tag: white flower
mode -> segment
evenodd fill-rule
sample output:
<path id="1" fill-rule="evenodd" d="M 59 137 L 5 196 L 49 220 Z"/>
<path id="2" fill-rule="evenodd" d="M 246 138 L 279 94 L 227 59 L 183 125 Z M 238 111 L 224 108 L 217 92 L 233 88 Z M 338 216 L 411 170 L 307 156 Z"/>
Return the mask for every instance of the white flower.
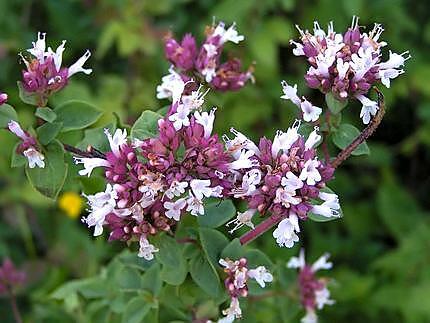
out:
<path id="1" fill-rule="evenodd" d="M 176 195 L 178 197 L 184 193 L 186 188 L 188 187 L 188 183 L 186 182 L 179 182 L 175 180 L 171 183 L 169 190 L 166 190 L 165 194 L 169 199 L 173 199 Z"/>
<path id="2" fill-rule="evenodd" d="M 108 139 L 110 146 L 112 152 L 118 157 L 120 156 L 120 148 L 126 144 L 127 142 L 127 133 L 126 129 L 122 130 L 120 129 L 116 129 L 116 130 L 113 137 L 110 133 L 108 128 L 104 128 L 104 132 Z"/>
<path id="3" fill-rule="evenodd" d="M 293 125 L 292 127 L 288 128 L 287 132 L 284 132 L 280 130 L 278 130 L 274 138 L 272 145 L 272 157 L 275 158 L 281 150 L 286 154 L 291 147 L 295 142 L 296 142 L 299 137 L 299 135 L 297 131 L 300 125 L 300 121 L 296 121 Z"/>
<path id="4" fill-rule="evenodd" d="M 60 71 L 61 66 L 62 62 L 62 56 L 65 49 L 65 46 L 66 42 L 64 39 L 62 42 L 57 48 L 55 52 L 49 47 L 48 50 L 48 54 L 53 57 L 55 67 L 56 67 L 57 72 Z"/>
<path id="5" fill-rule="evenodd" d="M 322 215 L 329 218 L 332 217 L 340 217 L 340 206 L 338 196 L 335 194 L 330 193 L 320 192 L 318 197 L 325 201 L 322 204 L 318 205 L 313 205 L 311 211 L 316 214 Z"/>
<path id="6" fill-rule="evenodd" d="M 318 318 L 314 310 L 312 309 L 306 309 L 306 315 L 301 319 L 301 323 L 316 323 L 318 322 Z"/>
<path id="7" fill-rule="evenodd" d="M 143 208 L 145 208 L 151 205 L 155 202 L 155 198 L 157 194 L 157 193 L 153 188 L 147 185 L 142 185 L 140 186 L 139 186 L 138 190 L 143 193 L 142 196 L 142 197 L 139 201 L 140 206 Z"/>
<path id="8" fill-rule="evenodd" d="M 226 31 L 225 28 L 225 24 L 222 22 L 220 22 L 215 29 L 213 36 L 217 36 L 218 34 L 221 38 L 220 39 L 220 43 L 223 44 L 228 41 L 238 44 L 239 42 L 244 40 L 244 36 L 243 35 L 239 35 L 236 29 L 235 30 L 236 24 L 237 23 L 233 23 Z"/>
<path id="9" fill-rule="evenodd" d="M 169 70 L 169 74 L 162 77 L 162 84 L 157 86 L 157 98 L 159 99 L 168 98 L 172 98 L 173 104 L 179 101 L 185 88 L 185 84 L 180 75 L 174 71 L 173 66 L 171 66 Z"/>
<path id="10" fill-rule="evenodd" d="M 402 66 L 404 65 L 405 61 L 411 58 L 411 57 L 408 50 L 400 54 L 394 53 L 390 50 L 389 53 L 389 57 L 388 61 L 381 63 L 378 64 L 379 69 L 397 69 Z"/>
<path id="11" fill-rule="evenodd" d="M 205 76 L 205 81 L 209 84 L 216 75 L 216 70 L 215 72 L 216 67 L 216 63 L 214 62 L 209 62 L 201 72 L 202 75 Z"/>
<path id="12" fill-rule="evenodd" d="M 30 148 L 29 148 L 23 152 L 23 155 L 28 159 L 29 167 L 29 168 L 33 168 L 36 166 L 40 168 L 44 168 L 45 166 L 45 164 L 44 159 L 45 159 L 44 155 L 31 146 Z"/>
<path id="13" fill-rule="evenodd" d="M 293 54 L 296 56 L 304 56 L 305 54 L 303 50 L 304 46 L 300 43 L 293 41 L 295 40 L 290 40 L 290 44 L 295 46 L 297 47 L 293 48 Z"/>
<path id="14" fill-rule="evenodd" d="M 301 189 L 303 186 L 303 182 L 294 174 L 290 171 L 286 173 L 286 174 L 281 180 L 281 185 L 285 187 L 285 189 L 292 191 L 299 189 Z"/>
<path id="15" fill-rule="evenodd" d="M 273 277 L 271 273 L 263 266 L 259 266 L 258 268 L 252 269 L 248 271 L 248 276 L 251 278 L 255 279 L 259 285 L 263 288 L 265 287 L 265 283 L 267 282 L 271 282 L 273 281 Z"/>
<path id="16" fill-rule="evenodd" d="M 241 152 L 238 158 L 234 161 L 229 164 L 229 168 L 232 170 L 236 170 L 250 168 L 258 166 L 258 160 L 254 159 L 250 159 L 255 153 L 251 150 L 241 150 Z"/>
<path id="17" fill-rule="evenodd" d="M 311 267 L 312 271 L 315 272 L 322 269 L 331 269 L 333 265 L 332 263 L 327 261 L 330 256 L 329 253 L 325 253 L 313 263 Z"/>
<path id="18" fill-rule="evenodd" d="M 304 268 L 306 264 L 305 260 L 304 249 L 301 249 L 299 255 L 299 257 L 291 257 L 287 265 L 288 268 L 293 268 L 302 269 Z"/>
<path id="19" fill-rule="evenodd" d="M 83 66 L 87 60 L 88 60 L 91 55 L 90 51 L 88 49 L 83 55 L 83 56 L 78 59 L 75 63 L 68 68 L 68 78 L 75 74 L 79 72 L 82 72 L 88 75 L 89 74 L 91 74 L 92 70 L 93 69 L 84 69 Z"/>
<path id="20" fill-rule="evenodd" d="M 281 203 L 284 207 L 289 208 L 290 204 L 295 205 L 299 204 L 301 202 L 301 198 L 299 197 L 295 197 L 296 193 L 294 190 L 289 190 L 279 187 L 276 191 L 276 197 L 275 195 L 274 203 Z"/>
<path id="21" fill-rule="evenodd" d="M 363 95 L 357 95 L 356 97 L 362 104 L 362 108 L 360 113 L 360 117 L 362 118 L 364 124 L 368 124 L 370 122 L 371 116 L 377 115 L 376 114 L 379 108 L 377 102 L 371 100 Z"/>
<path id="22" fill-rule="evenodd" d="M 86 158 L 74 157 L 74 160 L 76 164 L 82 164 L 84 165 L 84 169 L 79 171 L 79 175 L 83 176 L 87 175 L 89 178 L 94 168 L 99 167 L 109 167 L 110 163 L 106 160 L 101 158 Z"/>
<path id="23" fill-rule="evenodd" d="M 206 95 L 210 90 L 210 89 L 203 93 L 200 92 L 203 87 L 201 84 L 196 91 L 192 91 L 191 95 L 184 95 L 181 100 L 182 104 L 192 111 L 192 110 L 199 109 L 204 103 L 204 98 Z"/>
<path id="24" fill-rule="evenodd" d="M 379 70 L 377 76 L 377 77 L 381 79 L 382 84 L 388 88 L 390 88 L 390 80 L 395 78 L 404 73 L 404 70 L 401 69 L 401 70 L 390 68 L 392 69 Z"/>
<path id="25" fill-rule="evenodd" d="M 322 309 L 324 306 L 325 305 L 332 305 L 336 302 L 334 300 L 330 299 L 330 294 L 329 290 L 325 287 L 323 289 L 317 290 L 315 292 L 315 298 L 316 304 L 318 309 Z"/>
<path id="26" fill-rule="evenodd" d="M 316 62 L 317 68 L 316 67 L 317 72 L 320 76 L 327 77 L 329 76 L 329 68 L 332 66 L 336 59 L 336 51 L 331 48 L 327 48 L 327 50 L 323 53 L 318 54 L 315 58 Z"/>
<path id="27" fill-rule="evenodd" d="M 189 198 L 185 201 L 187 202 L 187 206 L 186 211 L 190 212 L 192 215 L 197 216 L 200 214 L 200 215 L 204 215 L 204 207 L 202 201 L 199 199 L 198 199 L 190 193 Z"/>
<path id="28" fill-rule="evenodd" d="M 87 199 L 90 206 L 90 214 L 86 217 L 82 218 L 82 221 L 88 225 L 88 227 L 94 226 L 94 236 L 102 235 L 103 230 L 103 226 L 105 218 L 108 214 L 113 212 L 116 205 L 117 193 L 110 184 L 107 184 L 106 188 L 104 192 L 100 192 L 93 195 L 84 195 Z"/>
<path id="29" fill-rule="evenodd" d="M 253 151 L 255 155 L 259 155 L 260 152 L 258 148 L 255 144 L 254 142 L 253 142 L 240 132 L 236 130 L 232 127 L 229 131 L 235 135 L 234 139 L 230 139 L 227 135 L 223 135 L 223 139 L 229 152 L 230 152 L 235 159 L 238 159 L 241 154 L 242 149 Z"/>
<path id="30" fill-rule="evenodd" d="M 218 321 L 220 323 L 233 322 L 235 318 L 241 318 L 242 314 L 242 312 L 240 308 L 240 304 L 239 303 L 238 298 L 234 297 L 231 300 L 230 307 L 227 309 L 222 311 L 222 313 L 227 317 L 223 319 Z"/>
<path id="31" fill-rule="evenodd" d="M 204 44 L 203 47 L 206 51 L 206 54 L 208 58 L 211 58 L 217 55 L 217 46 L 216 46 L 213 44 Z"/>
<path id="32" fill-rule="evenodd" d="M 166 210 L 165 214 L 167 218 L 172 218 L 177 221 L 181 220 L 180 219 L 181 211 L 186 205 L 186 201 L 184 198 L 180 198 L 174 202 L 164 202 L 163 206 Z"/>
<path id="33" fill-rule="evenodd" d="M 305 150 L 307 150 L 311 149 L 320 141 L 321 137 L 318 133 L 319 129 L 319 127 L 316 127 L 315 126 L 314 131 L 312 131 L 305 143 Z"/>
<path id="34" fill-rule="evenodd" d="M 280 222 L 275 230 L 274 229 L 273 236 L 277 242 L 280 247 L 284 246 L 289 248 L 293 247 L 294 243 L 299 241 L 299 238 L 296 233 L 300 232 L 297 215 L 294 213 L 290 213 L 289 217 L 284 219 Z"/>
<path id="35" fill-rule="evenodd" d="M 255 192 L 257 188 L 256 187 L 261 181 L 261 171 L 258 169 L 252 169 L 246 173 L 245 174 L 242 178 L 241 188 L 236 188 L 231 192 L 233 193 L 235 198 L 237 198 L 251 195 Z"/>
<path id="36" fill-rule="evenodd" d="M 176 131 L 178 131 L 184 126 L 186 127 L 190 125 L 190 122 L 188 116 L 190 112 L 189 108 L 182 104 L 179 104 L 177 107 L 176 113 L 173 114 L 169 116 L 169 120 L 173 122 L 173 125 Z"/>
<path id="37" fill-rule="evenodd" d="M 228 227 L 234 224 L 235 226 L 228 232 L 231 234 L 245 225 L 251 228 L 252 229 L 254 229 L 254 225 L 252 222 L 252 218 L 254 215 L 256 211 L 255 209 L 250 209 L 243 212 L 238 212 L 236 218 L 230 221 L 225 225 Z"/>
<path id="38" fill-rule="evenodd" d="M 194 179 L 190 181 L 190 187 L 192 191 L 192 192 L 197 199 L 202 200 L 204 196 L 205 197 L 209 197 L 211 196 L 213 191 L 211 187 L 210 188 L 211 182 L 210 180 L 204 180 Z"/>
<path id="39" fill-rule="evenodd" d="M 151 244 L 149 242 L 144 235 L 141 235 L 140 238 L 139 243 L 140 247 L 139 248 L 138 257 L 142 257 L 147 260 L 152 260 L 154 257 L 153 253 L 160 251 Z"/>
<path id="40" fill-rule="evenodd" d="M 349 64 L 348 62 L 344 62 L 342 58 L 337 58 L 336 67 L 338 72 L 338 76 L 339 80 L 343 80 L 344 79 L 349 68 Z"/>
<path id="41" fill-rule="evenodd" d="M 314 185 L 321 180 L 321 176 L 317 168 L 320 164 L 320 162 L 316 158 L 312 160 L 310 159 L 306 161 L 299 177 L 302 181 L 306 180 L 307 185 Z"/>
<path id="42" fill-rule="evenodd" d="M 283 89 L 284 95 L 280 97 L 283 99 L 292 101 L 295 105 L 300 106 L 301 102 L 301 99 L 298 97 L 297 92 L 297 84 L 294 84 L 294 86 L 290 86 L 286 81 L 282 81 L 281 84 Z"/>
<path id="43" fill-rule="evenodd" d="M 303 119 L 308 122 L 313 122 L 317 120 L 322 111 L 322 109 L 314 105 L 308 101 L 303 97 L 303 101 L 301 102 L 300 107 L 303 113 Z"/>
<path id="44" fill-rule="evenodd" d="M 36 42 L 32 42 L 33 46 L 33 48 L 27 50 L 28 52 L 34 56 L 42 63 L 44 62 L 46 46 L 46 33 L 38 32 L 38 38 Z"/>
<path id="45" fill-rule="evenodd" d="M 196 122 L 197 123 L 203 126 L 204 130 L 204 137 L 208 139 L 211 135 L 213 129 L 213 125 L 215 117 L 215 114 L 216 108 L 210 111 L 210 113 L 206 112 L 201 113 L 198 111 L 195 112 L 194 115 Z"/>
<path id="46" fill-rule="evenodd" d="M 19 123 L 13 120 L 10 120 L 8 123 L 8 129 L 18 137 L 24 141 L 28 139 L 29 137 L 23 130 L 19 124 Z"/>
<path id="47" fill-rule="evenodd" d="M 354 80 L 358 80 L 362 79 L 365 74 L 374 66 L 378 60 L 378 57 L 373 57 L 374 52 L 373 48 L 368 48 L 365 50 L 361 47 L 360 47 L 357 54 L 351 54 L 351 61 L 349 64 L 354 72 Z"/>
<path id="48" fill-rule="evenodd" d="M 223 196 L 222 194 L 223 190 L 223 187 L 219 185 L 218 185 L 214 187 L 212 187 L 212 192 L 211 196 L 213 197 L 217 197 L 219 198 Z"/>

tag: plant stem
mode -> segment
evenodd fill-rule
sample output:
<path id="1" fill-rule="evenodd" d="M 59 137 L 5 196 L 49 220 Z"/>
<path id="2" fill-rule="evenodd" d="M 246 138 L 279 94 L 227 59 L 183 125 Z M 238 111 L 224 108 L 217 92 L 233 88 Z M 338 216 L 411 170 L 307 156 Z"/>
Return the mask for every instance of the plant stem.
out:
<path id="1" fill-rule="evenodd" d="M 338 154 L 331 164 L 335 168 L 336 168 L 349 157 L 354 150 L 362 143 L 372 135 L 377 128 L 381 122 L 385 113 L 385 106 L 383 94 L 375 87 L 373 89 L 375 90 L 378 96 L 378 103 L 379 109 L 375 116 L 364 130 L 358 135 L 356 139 Z"/>
<path id="2" fill-rule="evenodd" d="M 19 323 L 23 323 L 22 318 L 18 308 L 15 295 L 12 290 L 13 289 L 9 288 L 9 296 L 12 309 L 13 314 L 16 322 Z"/>
<path id="3" fill-rule="evenodd" d="M 253 229 L 253 230 L 249 231 L 243 235 L 240 239 L 240 244 L 244 245 L 252 241 L 258 237 L 271 228 L 283 219 L 283 217 L 279 216 L 271 215 L 270 217 L 262 222 Z"/>
<path id="4" fill-rule="evenodd" d="M 97 150 L 91 146 L 88 146 L 87 151 L 84 151 L 82 150 L 67 144 L 63 144 L 63 146 L 65 150 L 81 157 L 88 158 L 105 158 L 105 155 L 101 152 Z"/>

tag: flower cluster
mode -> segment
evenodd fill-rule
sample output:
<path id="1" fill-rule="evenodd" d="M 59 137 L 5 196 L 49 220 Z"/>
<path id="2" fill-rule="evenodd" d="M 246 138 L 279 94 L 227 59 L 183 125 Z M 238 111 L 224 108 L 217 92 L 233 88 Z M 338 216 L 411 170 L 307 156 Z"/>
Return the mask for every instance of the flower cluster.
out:
<path id="1" fill-rule="evenodd" d="M 20 285 L 25 282 L 26 278 L 25 272 L 17 270 L 14 265 L 10 259 L 5 259 L 0 267 L 0 294 L 6 294 L 10 293 L 11 289 L 15 288 L 16 286 Z"/>
<path id="2" fill-rule="evenodd" d="M 90 206 L 89 214 L 84 220 L 89 227 L 95 226 L 94 236 L 103 233 L 103 226 L 107 225 L 111 229 L 110 240 L 139 240 L 140 247 L 139 255 L 152 260 L 152 253 L 157 250 L 148 241 L 148 236 L 153 235 L 160 231 L 168 231 L 187 212 L 196 216 L 205 214 L 204 199 L 212 197 L 225 197 L 231 188 L 231 182 L 228 177 L 230 158 L 216 134 L 212 135 L 214 117 L 214 109 L 210 113 L 200 111 L 203 101 L 200 89 L 189 95 L 182 95 L 178 102 L 172 105 L 165 119 L 158 120 L 159 136 L 143 140 L 136 139 L 131 145 L 128 141 L 126 132 L 118 129 L 113 136 L 106 130 L 111 150 L 103 156 L 92 158 L 75 158 L 76 162 L 84 164 L 84 169 L 80 171 L 80 175 L 90 175 L 95 167 L 104 167 L 108 184 L 105 191 L 87 197 Z"/>
<path id="3" fill-rule="evenodd" d="M 249 270 L 247 267 L 247 259 L 242 258 L 235 261 L 228 259 L 220 259 L 219 262 L 223 267 L 228 276 L 225 280 L 225 286 L 230 297 L 231 301 L 229 308 L 223 311 L 225 317 L 217 322 L 222 323 L 232 323 L 236 318 L 240 320 L 242 313 L 239 302 L 239 297 L 247 297 L 248 293 L 248 288 L 247 283 L 248 279 L 255 279 L 258 284 L 264 289 L 266 282 L 273 282 L 273 277 L 264 266 L 258 266 L 257 268 Z"/>
<path id="4" fill-rule="evenodd" d="M 332 263 L 327 261 L 329 257 L 329 254 L 324 254 L 316 261 L 311 265 L 306 263 L 305 260 L 304 250 L 302 248 L 299 257 L 292 257 L 287 264 L 287 268 L 294 268 L 299 269 L 299 276 L 298 280 L 300 291 L 300 297 L 302 305 L 306 311 L 306 316 L 302 318 L 302 323 L 317 323 L 317 317 L 315 311 L 317 309 L 322 309 L 326 305 L 334 305 L 334 300 L 330 299 L 330 293 L 327 287 L 327 279 L 323 278 L 318 278 L 314 275 L 318 270 L 325 269 L 332 269 Z"/>
<path id="5" fill-rule="evenodd" d="M 180 43 L 169 35 L 165 41 L 165 54 L 167 59 L 173 64 L 169 74 L 163 78 L 163 82 L 158 91 L 157 97 L 162 98 L 166 97 L 165 93 L 160 89 L 169 87 L 169 81 L 177 82 L 178 76 L 185 82 L 197 77 L 201 82 L 205 81 L 210 86 L 214 89 L 222 91 L 233 91 L 242 88 L 248 80 L 253 80 L 252 71 L 250 67 L 247 72 L 241 70 L 241 62 L 238 58 L 234 58 L 222 63 L 220 62 L 224 44 L 229 41 L 237 44 L 244 39 L 244 36 L 238 34 L 235 24 L 226 29 L 224 23 L 221 22 L 217 25 L 206 28 L 206 39 L 200 48 L 197 48 L 196 42 L 193 36 L 189 34 L 185 35 Z"/>
<path id="6" fill-rule="evenodd" d="M 41 168 L 45 168 L 44 156 L 41 152 L 38 144 L 35 138 L 31 136 L 28 132 L 23 130 L 19 124 L 15 121 L 11 120 L 8 124 L 8 129 L 23 141 L 17 148 L 16 152 L 22 155 L 27 158 L 28 162 L 30 168 L 34 168 L 36 166 Z"/>
<path id="7" fill-rule="evenodd" d="M 22 71 L 23 80 L 22 83 L 23 88 L 28 94 L 32 94 L 36 96 L 38 106 L 45 106 L 50 95 L 64 88 L 67 84 L 69 78 L 73 75 L 79 72 L 89 74 L 93 71 L 82 67 L 91 55 L 88 49 L 74 64 L 69 67 L 62 67 L 62 56 L 65 49 L 65 40 L 58 46 L 55 52 L 49 47 L 46 51 L 46 33 L 39 32 L 37 41 L 33 43 L 33 47 L 26 51 L 33 57 L 27 59 L 21 55 L 23 61 L 27 69 Z"/>
<path id="8" fill-rule="evenodd" d="M 241 133 L 233 129 L 234 139 L 224 137 L 226 145 L 234 160 L 230 165 L 230 170 L 234 178 L 234 186 L 230 193 L 236 198 L 246 199 L 249 209 L 243 213 L 239 213 L 238 217 L 227 225 L 236 224 L 231 233 L 245 224 L 252 227 L 251 218 L 258 211 L 263 216 L 268 212 L 273 216 L 282 220 L 273 234 L 280 246 L 292 247 L 298 240 L 297 234 L 300 230 L 298 220 L 306 220 L 309 212 L 313 212 L 328 217 L 339 217 L 339 205 L 337 195 L 323 192 L 326 182 L 332 178 L 333 168 L 318 159 L 315 146 L 321 138 L 316 127 L 306 140 L 298 131 L 301 122 L 297 121 L 286 132 L 278 131 L 273 142 L 265 138 L 261 138 L 258 146 Z M 315 203 L 318 198 L 324 201 L 320 206 Z"/>
<path id="9" fill-rule="evenodd" d="M 0 105 L 1 105 L 7 102 L 8 98 L 8 95 L 5 93 L 0 92 Z"/>
<path id="10" fill-rule="evenodd" d="M 380 82 L 387 87 L 390 87 L 390 80 L 404 73 L 402 66 L 410 56 L 408 51 L 398 54 L 390 51 L 388 60 L 383 62 L 381 56 L 381 48 L 388 44 L 379 39 L 384 29 L 380 24 L 375 24 L 373 29 L 368 33 L 362 32 L 358 23 L 358 17 L 353 17 L 352 24 L 345 33 L 338 33 L 334 30 L 333 23 L 329 23 L 327 32 L 321 29 L 318 22 L 314 22 L 313 34 L 307 30 L 304 31 L 297 27 L 301 36 L 301 42 L 290 41 L 295 47 L 292 53 L 297 56 L 305 56 L 311 66 L 304 77 L 309 87 L 319 89 L 324 93 L 331 92 L 339 100 L 343 101 L 349 98 L 357 98 L 362 105 L 360 116 L 365 124 L 369 123 L 371 116 L 375 115 L 378 109 L 377 103 L 366 96 L 372 85 Z"/>

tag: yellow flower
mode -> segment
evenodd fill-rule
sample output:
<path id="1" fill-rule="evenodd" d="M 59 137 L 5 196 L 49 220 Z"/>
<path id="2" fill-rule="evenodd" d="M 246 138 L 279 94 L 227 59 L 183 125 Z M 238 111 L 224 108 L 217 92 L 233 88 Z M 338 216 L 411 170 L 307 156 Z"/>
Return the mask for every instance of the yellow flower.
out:
<path id="1" fill-rule="evenodd" d="M 59 208 L 65 212 L 69 217 L 73 219 L 77 218 L 80 214 L 83 206 L 83 200 L 80 195 L 74 192 L 65 192 L 60 196 L 58 200 L 58 204 Z"/>

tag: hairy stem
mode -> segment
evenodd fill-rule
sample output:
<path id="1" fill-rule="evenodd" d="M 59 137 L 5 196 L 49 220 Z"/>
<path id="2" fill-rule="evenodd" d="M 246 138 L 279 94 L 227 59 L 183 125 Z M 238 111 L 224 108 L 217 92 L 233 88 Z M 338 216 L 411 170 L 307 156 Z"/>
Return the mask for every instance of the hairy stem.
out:
<path id="1" fill-rule="evenodd" d="M 338 154 L 336 158 L 332 161 L 331 165 L 336 168 L 349 157 L 354 150 L 362 143 L 372 135 L 377 128 L 381 122 L 385 113 L 385 106 L 383 94 L 375 87 L 373 89 L 375 90 L 378 96 L 378 103 L 379 109 L 375 116 L 364 130 L 358 135 L 356 139 Z"/>
<path id="2" fill-rule="evenodd" d="M 244 234 L 240 239 L 240 244 L 244 245 L 252 241 L 274 226 L 278 223 L 284 218 L 280 216 L 271 215 L 270 217 L 262 222 L 253 229 Z"/>

